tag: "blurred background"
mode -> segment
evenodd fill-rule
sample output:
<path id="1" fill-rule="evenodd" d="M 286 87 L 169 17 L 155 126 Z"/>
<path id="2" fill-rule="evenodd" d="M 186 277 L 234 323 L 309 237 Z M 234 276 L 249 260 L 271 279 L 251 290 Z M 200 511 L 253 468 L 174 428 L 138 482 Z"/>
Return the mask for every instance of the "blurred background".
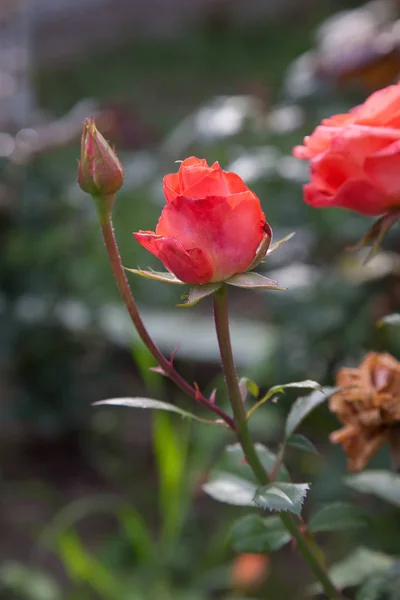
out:
<path id="1" fill-rule="evenodd" d="M 366 267 L 361 256 L 344 250 L 362 238 L 372 221 L 337 209 L 314 210 L 303 203 L 301 185 L 307 180 L 307 165 L 292 158 L 291 149 L 327 115 L 346 111 L 373 91 L 398 80 L 400 69 L 400 2 L 381 0 L 365 3 L 342 0 L 0 0 L 0 596 L 6 600 L 173 600 L 292 598 L 310 578 L 299 557 L 290 548 L 270 558 L 235 555 L 229 547 L 229 529 L 243 509 L 216 504 L 200 488 L 231 436 L 220 430 L 144 411 L 90 406 L 94 401 L 117 396 L 149 396 L 195 410 L 173 385 L 147 369 L 154 364 L 138 340 L 125 313 L 112 278 L 91 201 L 75 184 L 83 118 L 93 115 L 101 132 L 115 145 L 125 168 L 126 182 L 115 207 L 116 232 L 125 266 L 160 267 L 132 238 L 132 230 L 153 229 L 163 205 L 162 176 L 177 169 L 176 161 L 194 154 L 238 173 L 260 198 L 276 240 L 295 230 L 297 234 L 261 268 L 289 290 L 284 293 L 231 292 L 233 340 L 240 374 L 256 379 L 263 390 L 275 384 L 310 378 L 331 386 L 338 366 L 356 364 L 367 350 L 389 351 L 399 358 L 400 344 L 389 328 L 375 328 L 376 320 L 400 306 L 400 241 L 392 233 L 384 240 L 384 250 Z M 179 345 L 177 368 L 207 392 L 219 385 L 218 402 L 226 405 L 209 300 L 190 310 L 174 308 L 180 299 L 177 287 L 132 277 L 131 283 L 149 329 L 166 354 Z M 343 453 L 327 441 L 336 421 L 323 406 L 302 427 L 321 452 L 320 456 L 298 453 L 288 457 L 292 477 L 314 482 L 305 512 L 325 501 L 347 497 L 341 482 L 346 467 Z M 293 395 L 287 392 L 278 403 L 263 407 L 253 425 L 255 438 L 276 450 Z M 356 542 L 399 554 L 398 515 L 386 507 L 373 526 L 358 534 Z M 330 561 L 341 557 L 354 540 L 343 534 L 321 540 Z M 385 449 L 374 460 L 373 465 L 389 466 Z"/>

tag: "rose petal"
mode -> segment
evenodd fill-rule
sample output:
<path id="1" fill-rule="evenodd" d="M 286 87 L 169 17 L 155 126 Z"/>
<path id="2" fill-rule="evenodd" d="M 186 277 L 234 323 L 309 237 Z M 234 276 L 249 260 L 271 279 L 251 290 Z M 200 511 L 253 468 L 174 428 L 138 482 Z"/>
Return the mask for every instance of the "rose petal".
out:
<path id="1" fill-rule="evenodd" d="M 323 125 L 319 125 L 315 130 L 311 136 L 306 136 L 304 139 L 304 145 L 297 146 L 293 149 L 293 153 L 296 158 L 303 159 L 310 159 L 327 150 L 330 146 L 332 139 L 341 132 L 341 127 L 327 127 Z"/>
<path id="2" fill-rule="evenodd" d="M 151 232 L 140 231 L 134 234 L 135 239 L 147 250 L 160 259 L 168 270 L 175 274 L 178 279 L 187 283 L 196 284 L 200 284 L 205 283 L 211 280 L 213 273 L 213 268 L 211 263 L 206 254 L 200 248 L 196 247 L 186 250 L 178 240 L 161 236 Z"/>
<path id="3" fill-rule="evenodd" d="M 342 154 L 327 151 L 313 159 L 311 162 L 311 167 L 312 183 L 315 175 L 324 182 L 323 187 L 332 192 L 335 193 L 344 182 L 355 174 L 361 176 L 362 174 L 361 169 L 356 165 L 352 164 L 350 160 Z"/>
<path id="4" fill-rule="evenodd" d="M 205 167 L 210 168 L 207 163 L 206 159 L 200 159 L 194 156 L 187 158 L 180 163 L 180 167 L 179 170 L 180 170 L 185 167 Z"/>
<path id="5" fill-rule="evenodd" d="M 223 171 L 218 162 L 214 162 L 210 168 L 204 159 L 200 160 L 194 157 L 192 157 L 182 162 L 178 173 L 166 175 L 163 180 L 164 194 L 169 203 L 179 195 L 184 195 L 191 198 L 200 198 L 210 195 L 219 195 L 223 196 L 227 195 L 240 193 L 248 190 L 248 188 L 240 177 L 233 173 Z"/>
<path id="6" fill-rule="evenodd" d="M 200 159 L 192 156 L 181 162 L 178 173 L 170 174 L 166 175 L 163 179 L 164 194 L 168 203 L 178 196 L 182 194 L 186 186 L 186 176 L 189 180 L 191 176 L 196 180 L 207 174 L 211 169 L 208 165 L 206 159 Z"/>
<path id="7" fill-rule="evenodd" d="M 207 175 L 211 171 L 215 170 L 214 165 L 210 167 L 205 159 L 198 159 L 195 157 L 190 157 L 182 162 L 179 168 L 178 174 L 180 183 L 180 188 L 181 194 L 185 193 L 185 190 Z"/>
<path id="8" fill-rule="evenodd" d="M 231 172 L 223 172 L 225 180 L 231 194 L 236 194 L 248 191 L 248 188 L 243 181 L 237 174 Z"/>
<path id="9" fill-rule="evenodd" d="M 387 200 L 378 189 L 366 181 L 354 179 L 349 179 L 343 183 L 336 193 L 331 193 L 325 188 L 319 187 L 312 182 L 304 186 L 304 198 L 305 202 L 316 208 L 325 207 L 341 207 L 358 212 L 365 215 L 374 216 L 381 214 L 385 211 Z"/>
<path id="10" fill-rule="evenodd" d="M 248 191 L 240 194 L 235 194 L 227 198 L 223 197 L 210 196 L 195 200 L 181 196 L 165 206 L 156 229 L 157 235 L 175 238 L 179 240 L 184 248 L 201 248 L 206 251 L 214 267 L 213 281 L 218 281 L 226 279 L 237 273 L 244 271 L 253 260 L 258 246 L 264 235 L 261 226 L 265 219 L 258 199 L 252 192 Z"/>
<path id="11" fill-rule="evenodd" d="M 400 113 L 400 88 L 399 83 L 395 85 L 389 86 L 374 93 L 357 109 L 356 113 L 357 123 L 376 125 L 390 125 L 394 117 L 398 117 Z"/>
<path id="12" fill-rule="evenodd" d="M 370 154 L 377 152 L 389 145 L 395 140 L 399 139 L 399 131 L 388 128 L 354 125 L 350 125 L 342 130 L 342 132 L 334 137 L 331 142 L 330 151 L 337 153 L 341 153 L 348 164 L 348 170 L 351 164 L 362 167 L 365 160 Z"/>
<path id="13" fill-rule="evenodd" d="M 170 174 L 166 175 L 163 179 L 163 189 L 166 200 L 170 202 L 174 199 L 181 194 L 180 183 L 180 179 L 178 173 L 174 174 Z"/>
<path id="14" fill-rule="evenodd" d="M 387 204 L 392 207 L 396 206 L 400 206 L 400 140 L 370 156 L 366 159 L 364 169 L 367 176 L 382 190 L 385 195 L 393 199 Z"/>
<path id="15" fill-rule="evenodd" d="M 348 123 L 354 122 L 355 118 L 355 116 L 351 111 L 350 113 L 334 115 L 325 119 L 322 120 L 322 125 L 330 127 L 335 126 L 333 127 L 341 126 Z"/>
<path id="16" fill-rule="evenodd" d="M 182 192 L 181 194 L 188 198 L 196 199 L 203 198 L 207 196 L 227 196 L 231 194 L 223 172 L 218 163 L 214 163 L 213 168 L 194 167 L 185 169 L 182 173 Z"/>

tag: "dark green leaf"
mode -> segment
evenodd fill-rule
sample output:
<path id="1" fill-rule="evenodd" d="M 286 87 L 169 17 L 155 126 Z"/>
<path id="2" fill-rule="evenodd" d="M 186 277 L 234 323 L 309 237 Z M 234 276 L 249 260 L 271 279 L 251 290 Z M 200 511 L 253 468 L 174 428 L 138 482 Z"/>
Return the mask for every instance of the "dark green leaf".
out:
<path id="1" fill-rule="evenodd" d="M 291 536 L 281 522 L 279 516 L 271 516 L 263 519 L 259 515 L 251 514 L 242 518 L 235 523 L 232 528 L 230 538 L 233 549 L 238 552 L 246 552 L 263 553 L 275 551 L 281 548 L 291 540 Z"/>
<path id="2" fill-rule="evenodd" d="M 220 470 L 236 474 L 256 484 L 256 480 L 253 473 L 247 462 L 240 444 L 234 444 L 226 447 L 224 453 L 218 461 L 216 467 L 217 471 Z M 269 473 L 274 469 L 276 460 L 276 455 L 266 447 L 256 442 L 255 447 L 256 451 L 266 471 Z M 285 466 L 281 465 L 277 474 L 278 481 L 290 481 L 290 476 Z"/>
<path id="3" fill-rule="evenodd" d="M 258 402 L 248 411 L 247 416 L 248 420 L 256 410 L 263 404 L 276 394 L 279 393 L 283 393 L 286 388 L 303 389 L 316 389 L 320 390 L 322 389 L 320 384 L 312 380 L 306 380 L 298 382 L 291 382 L 286 384 L 273 386 L 263 397 L 259 402 Z"/>
<path id="4" fill-rule="evenodd" d="M 340 502 L 336 502 L 328 505 L 322 508 L 316 513 L 311 518 L 308 525 L 308 530 L 314 533 L 320 532 L 346 530 L 363 527 L 367 525 L 367 520 L 365 515 L 357 508 L 350 504 Z"/>
<path id="5" fill-rule="evenodd" d="M 374 551 L 364 547 L 360 547 L 355 550 L 343 560 L 335 564 L 329 569 L 329 573 L 335 585 L 341 589 L 360 585 L 370 579 L 381 575 L 387 572 L 395 562 L 394 558 L 386 554 Z M 309 592 L 314 595 L 320 593 L 321 589 L 319 584 L 315 584 L 310 587 Z"/>
<path id="6" fill-rule="evenodd" d="M 301 513 L 301 509 L 309 487 L 307 483 L 301 484 L 297 484 L 278 482 L 274 482 L 257 489 L 255 497 L 255 503 L 263 509 L 277 511 L 289 511 L 299 516 Z"/>
<path id="7" fill-rule="evenodd" d="M 254 272 L 248 272 L 235 275 L 226 281 L 227 284 L 237 287 L 249 289 L 272 290 L 276 290 L 281 291 L 286 289 L 279 286 L 279 285 L 276 281 L 269 279 L 258 273 Z"/>
<path id="8" fill-rule="evenodd" d="M 286 437 L 290 437 L 307 415 L 315 408 L 327 400 L 329 396 L 336 392 L 336 388 L 323 388 L 319 391 L 316 391 L 309 395 L 297 399 L 292 406 L 286 421 L 285 433 Z"/>
<path id="9" fill-rule="evenodd" d="M 173 412 L 186 418 L 193 419 L 199 422 L 223 426 L 222 421 L 215 421 L 201 418 L 174 405 L 160 401 L 147 398 L 138 397 L 134 398 L 115 398 L 98 401 L 92 404 L 95 406 L 107 405 L 114 406 L 121 406 L 130 408 L 134 408 L 158 410 Z"/>
<path id="10" fill-rule="evenodd" d="M 186 299 L 184 303 L 176 305 L 179 307 L 190 307 L 194 306 L 203 299 L 211 295 L 221 287 L 221 283 L 206 283 L 208 284 L 196 285 L 192 286 L 189 291 L 187 295 L 183 296 Z"/>
<path id="11" fill-rule="evenodd" d="M 254 502 L 254 498 L 256 491 L 256 485 L 238 476 L 229 473 L 222 472 L 214 474 L 212 480 L 203 485 L 202 489 L 215 500 L 229 504 L 239 506 L 255 506 Z"/>
<path id="12" fill-rule="evenodd" d="M 300 434 L 294 434 L 286 441 L 286 445 L 293 447 L 302 451 L 318 455 L 318 451 L 312 442 L 306 437 Z"/>
<path id="13" fill-rule="evenodd" d="M 266 447 L 261 444 L 257 443 L 255 445 L 256 451 L 266 471 L 270 474 L 274 470 L 277 458 L 276 454 L 271 451 Z M 290 476 L 284 464 L 281 464 L 276 475 L 277 481 L 290 482 Z"/>
<path id="14" fill-rule="evenodd" d="M 383 577 L 377 577 L 379 578 L 374 578 L 368 581 L 359 589 L 357 593 L 356 600 L 384 600 L 388 599 L 387 592 L 387 580 Z"/>
<path id="15" fill-rule="evenodd" d="M 345 477 L 345 483 L 353 489 L 362 493 L 366 493 L 374 495 L 400 508 L 400 475 L 384 470 L 368 470 L 361 473 Z"/>

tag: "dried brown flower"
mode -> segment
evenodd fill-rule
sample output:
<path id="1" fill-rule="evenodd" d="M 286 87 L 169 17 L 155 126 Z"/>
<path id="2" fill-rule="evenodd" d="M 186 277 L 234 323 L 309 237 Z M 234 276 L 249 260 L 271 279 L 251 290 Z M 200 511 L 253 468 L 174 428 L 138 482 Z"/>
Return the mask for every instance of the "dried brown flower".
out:
<path id="1" fill-rule="evenodd" d="M 329 402 L 329 408 L 338 418 L 343 425 L 341 429 L 332 433 L 330 438 L 333 443 L 341 443 L 348 457 L 348 471 L 360 471 L 365 467 L 369 460 L 387 440 L 395 447 L 400 435 L 400 364 L 392 355 L 385 353 L 369 353 L 357 368 L 343 368 L 339 370 L 336 379 L 337 386 L 343 388 L 332 397 Z"/>

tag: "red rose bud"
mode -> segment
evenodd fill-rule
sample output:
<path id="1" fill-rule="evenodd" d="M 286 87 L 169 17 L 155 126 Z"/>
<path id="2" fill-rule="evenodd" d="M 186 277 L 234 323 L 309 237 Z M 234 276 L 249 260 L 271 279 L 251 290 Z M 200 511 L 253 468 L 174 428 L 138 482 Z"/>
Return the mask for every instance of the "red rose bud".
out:
<path id="1" fill-rule="evenodd" d="M 178 173 L 164 176 L 164 192 L 166 203 L 155 231 L 140 231 L 133 234 L 138 242 L 162 261 L 165 267 L 183 282 L 193 284 L 224 281 L 236 274 L 242 273 L 258 264 L 268 250 L 264 240 L 270 243 L 272 232 L 267 224 L 258 198 L 244 183 L 238 175 L 223 171 L 217 161 L 210 167 L 205 160 L 192 157 L 182 161 Z"/>
<path id="2" fill-rule="evenodd" d="M 336 115 L 322 121 L 312 134 L 304 139 L 304 144 L 293 149 L 293 153 L 297 158 L 310 160 L 311 181 L 304 188 L 304 198 L 307 203 L 315 207 L 340 207 L 352 210 L 362 214 L 374 216 L 400 210 L 400 82 L 373 93 L 362 105 L 352 109 L 349 113 Z"/>
<path id="3" fill-rule="evenodd" d="M 82 190 L 94 196 L 103 197 L 110 196 L 114 194 L 122 187 L 124 179 L 124 173 L 123 168 L 116 154 L 105 139 L 97 129 L 93 118 L 89 118 L 85 121 L 81 141 L 81 156 L 78 167 L 78 183 Z"/>

